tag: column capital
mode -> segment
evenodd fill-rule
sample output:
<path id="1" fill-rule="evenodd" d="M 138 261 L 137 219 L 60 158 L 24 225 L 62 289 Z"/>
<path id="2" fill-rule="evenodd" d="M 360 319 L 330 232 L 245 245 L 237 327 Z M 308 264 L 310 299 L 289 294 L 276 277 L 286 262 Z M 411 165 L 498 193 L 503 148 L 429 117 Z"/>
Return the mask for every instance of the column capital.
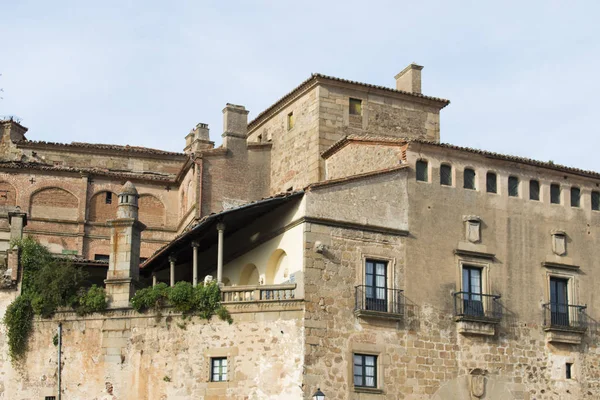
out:
<path id="1" fill-rule="evenodd" d="M 172 254 L 168 256 L 168 259 L 170 263 L 175 263 L 177 260 L 177 258 L 175 254 Z"/>
<path id="2" fill-rule="evenodd" d="M 197 241 L 192 241 L 191 243 L 191 247 L 195 247 L 196 248 L 200 246 L 199 242 Z"/>
<path id="3" fill-rule="evenodd" d="M 224 231 L 226 227 L 224 223 L 222 222 L 218 222 L 220 223 L 217 223 L 216 227 L 218 231 Z"/>

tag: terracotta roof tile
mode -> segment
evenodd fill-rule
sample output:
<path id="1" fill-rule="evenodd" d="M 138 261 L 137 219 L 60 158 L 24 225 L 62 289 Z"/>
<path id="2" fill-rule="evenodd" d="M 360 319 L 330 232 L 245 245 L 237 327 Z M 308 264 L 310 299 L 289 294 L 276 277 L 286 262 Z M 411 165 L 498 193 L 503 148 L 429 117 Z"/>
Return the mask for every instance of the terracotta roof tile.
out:
<path id="1" fill-rule="evenodd" d="M 99 144 L 79 142 L 63 143 L 40 141 L 24 140 L 17 142 L 17 145 L 23 147 L 56 147 L 68 149 L 81 149 L 102 150 L 123 152 L 141 154 L 164 155 L 185 157 L 186 153 L 173 152 L 149 148 L 137 146 L 105 144 Z"/>
<path id="2" fill-rule="evenodd" d="M 283 104 L 294 96 L 316 83 L 318 79 L 333 81 L 357 85 L 368 88 L 387 91 L 387 92 L 406 95 L 431 101 L 442 103 L 442 108 L 448 105 L 451 101 L 441 98 L 428 96 L 418 93 L 403 91 L 383 86 L 369 84 L 330 76 L 318 73 L 313 73 L 311 76 L 295 88 L 286 94 L 269 107 L 255 117 L 248 125 L 248 131 L 252 130 L 264 117 L 273 113 L 279 109 Z"/>
<path id="3" fill-rule="evenodd" d="M 379 170 L 353 175 L 347 177 L 328 180 L 323 181 L 315 183 L 308 185 L 304 190 L 309 191 L 312 189 L 339 184 L 345 183 L 351 181 L 358 180 L 369 177 L 391 173 L 407 168 L 408 168 L 408 165 L 400 165 L 393 167 Z"/>

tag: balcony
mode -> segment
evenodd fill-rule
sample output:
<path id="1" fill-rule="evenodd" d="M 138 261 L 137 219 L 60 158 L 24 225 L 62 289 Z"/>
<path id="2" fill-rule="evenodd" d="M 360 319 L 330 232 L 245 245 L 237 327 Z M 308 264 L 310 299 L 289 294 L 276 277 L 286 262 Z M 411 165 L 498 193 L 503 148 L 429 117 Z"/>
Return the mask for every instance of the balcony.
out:
<path id="1" fill-rule="evenodd" d="M 458 331 L 463 334 L 493 336 L 495 333 L 495 325 L 502 319 L 502 308 L 498 300 L 502 297 L 498 295 L 480 294 L 465 292 L 458 292 L 453 294 L 454 298 L 454 311 L 455 319 L 458 324 Z"/>
<path id="2" fill-rule="evenodd" d="M 544 314 L 544 330 L 546 333 L 546 340 L 549 342 L 572 344 L 580 344 L 584 333 L 587 329 L 588 322 L 585 312 L 587 306 L 552 303 L 543 304 Z"/>
<path id="3" fill-rule="evenodd" d="M 296 284 L 280 284 L 276 285 L 241 286 L 227 286 L 221 288 L 222 300 L 223 303 L 256 302 L 260 301 L 263 302 L 273 302 L 291 300 L 295 300 L 296 293 Z"/>
<path id="4" fill-rule="evenodd" d="M 355 308 L 354 312 L 357 317 L 369 317 L 384 318 L 396 320 L 403 320 L 405 312 L 405 303 L 402 289 L 375 288 L 363 285 L 355 286 Z"/>

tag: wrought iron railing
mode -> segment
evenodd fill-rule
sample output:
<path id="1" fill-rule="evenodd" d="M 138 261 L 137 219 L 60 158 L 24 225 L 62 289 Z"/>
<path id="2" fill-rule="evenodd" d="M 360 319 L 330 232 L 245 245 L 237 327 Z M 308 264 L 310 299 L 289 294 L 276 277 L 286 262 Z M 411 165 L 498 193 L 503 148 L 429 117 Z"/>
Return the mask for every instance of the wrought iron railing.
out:
<path id="1" fill-rule="evenodd" d="M 221 288 L 222 300 L 224 303 L 231 302 L 242 302 L 265 301 L 278 301 L 295 299 L 296 284 L 280 284 L 278 285 L 263 285 L 241 286 L 227 286 Z"/>
<path id="2" fill-rule="evenodd" d="M 355 311 L 369 311 L 383 313 L 387 313 L 399 315 L 404 315 L 405 306 L 405 302 L 402 290 L 385 288 L 379 288 L 363 285 L 355 286 Z"/>
<path id="3" fill-rule="evenodd" d="M 463 320 L 499 321 L 502 317 L 502 308 L 498 300 L 502 297 L 498 295 L 482 294 L 466 292 L 457 292 L 453 294 L 454 298 L 454 304 L 455 316 Z"/>
<path id="4" fill-rule="evenodd" d="M 575 330 L 586 330 L 588 325 L 587 317 L 585 313 L 587 306 L 577 305 L 572 305 L 560 303 L 548 303 L 543 305 L 544 311 L 544 326 L 547 328 L 568 329 Z"/>

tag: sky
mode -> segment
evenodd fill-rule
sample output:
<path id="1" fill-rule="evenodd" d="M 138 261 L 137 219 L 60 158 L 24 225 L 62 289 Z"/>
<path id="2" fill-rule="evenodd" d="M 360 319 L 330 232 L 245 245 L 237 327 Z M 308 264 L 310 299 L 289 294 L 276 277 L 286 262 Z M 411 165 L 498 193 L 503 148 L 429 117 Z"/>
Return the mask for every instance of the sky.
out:
<path id="1" fill-rule="evenodd" d="M 250 120 L 315 72 L 395 88 L 394 76 L 412 61 L 423 65 L 423 94 L 452 100 L 441 113 L 441 137 L 444 142 L 600 171 L 598 126 L 594 111 L 600 87 L 600 23 L 600 1 L 367 1 L 274 1 L 154 1 L 26 1 L 0 0 L 0 41 L 3 50 L 0 59 L 0 115 L 16 115 L 28 129 L 29 140 L 128 144 L 182 152 L 185 135 L 199 122 L 209 123 L 212 141 L 221 143 L 222 110 L 227 102 L 244 105 L 250 112 Z"/>

